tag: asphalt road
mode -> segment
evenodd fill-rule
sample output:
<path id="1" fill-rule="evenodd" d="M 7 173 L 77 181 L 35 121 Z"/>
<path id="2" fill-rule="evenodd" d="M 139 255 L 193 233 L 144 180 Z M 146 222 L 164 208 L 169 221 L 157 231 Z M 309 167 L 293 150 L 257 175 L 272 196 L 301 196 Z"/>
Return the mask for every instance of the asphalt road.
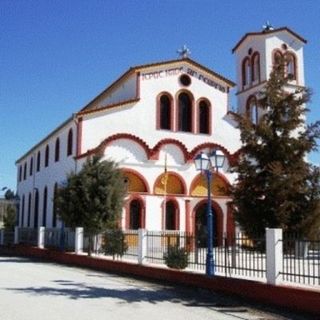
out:
<path id="1" fill-rule="evenodd" d="M 138 319 L 163 320 L 201 320 L 237 320 L 241 319 L 251 320 L 308 319 L 307 317 L 271 310 L 262 310 L 257 306 L 248 305 L 240 300 L 208 291 L 188 288 L 179 288 L 164 284 L 146 282 L 146 281 L 88 270 L 63 266 L 51 263 L 46 263 L 15 257 L 0 257 L 0 320 L 7 320 L 82 320 L 119 319 L 134 320 Z"/>

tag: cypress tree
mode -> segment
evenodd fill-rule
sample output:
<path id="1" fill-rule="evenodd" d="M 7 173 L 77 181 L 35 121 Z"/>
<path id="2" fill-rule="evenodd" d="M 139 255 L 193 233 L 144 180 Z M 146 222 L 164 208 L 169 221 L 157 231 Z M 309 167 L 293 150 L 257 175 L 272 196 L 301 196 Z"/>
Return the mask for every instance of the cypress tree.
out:
<path id="1" fill-rule="evenodd" d="M 266 227 L 273 228 L 281 228 L 285 231 L 298 233 L 306 237 L 312 237 L 319 231 L 320 223 L 320 178 L 319 169 L 307 162 L 306 157 L 309 152 L 317 150 L 317 141 L 320 136 L 320 121 L 307 126 L 305 120 L 307 111 L 306 104 L 310 98 L 310 89 L 302 87 L 297 88 L 290 85 L 290 80 L 285 74 L 286 61 L 282 61 L 272 71 L 263 91 L 259 93 L 259 110 L 261 114 L 259 121 L 255 124 L 250 120 L 248 115 L 236 117 L 240 127 L 242 147 L 239 159 L 231 170 L 238 174 L 237 180 L 231 191 L 235 210 L 235 217 L 248 236 L 255 237 L 263 234 Z"/>

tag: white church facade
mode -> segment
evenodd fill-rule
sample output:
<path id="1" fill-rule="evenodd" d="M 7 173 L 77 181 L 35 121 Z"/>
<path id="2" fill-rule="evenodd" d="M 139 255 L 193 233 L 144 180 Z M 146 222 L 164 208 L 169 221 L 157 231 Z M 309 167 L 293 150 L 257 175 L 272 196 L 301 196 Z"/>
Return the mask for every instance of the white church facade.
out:
<path id="1" fill-rule="evenodd" d="M 236 56 L 237 76 L 236 84 L 204 66 L 186 57 L 180 59 L 138 66 L 131 68 L 82 109 L 73 115 L 16 161 L 18 172 L 17 192 L 20 198 L 19 226 L 35 228 L 39 226 L 54 227 L 61 223 L 55 213 L 53 201 L 55 190 L 70 171 L 78 172 L 87 158 L 95 154 L 102 154 L 104 158 L 117 162 L 125 177 L 127 184 L 127 194 L 121 220 L 122 229 L 175 230 L 197 233 L 206 224 L 205 211 L 207 200 L 207 188 L 205 179 L 195 168 L 193 159 L 201 152 L 209 152 L 215 149 L 221 150 L 226 157 L 225 166 L 214 175 L 212 185 L 212 207 L 214 214 L 216 234 L 221 239 L 223 234 L 232 233 L 235 227 L 227 187 L 235 181 L 236 175 L 229 172 L 228 167 L 237 157 L 241 146 L 239 133 L 230 105 L 230 89 L 237 85 L 237 96 L 238 112 L 250 116 L 254 122 L 259 118 L 258 93 L 266 82 L 273 67 L 280 55 L 288 57 L 287 71 L 291 76 L 292 87 L 304 85 L 303 62 L 303 46 L 306 41 L 288 28 L 266 29 L 260 32 L 246 34 L 233 49 Z M 168 178 L 165 188 L 163 181 L 165 166 Z"/>

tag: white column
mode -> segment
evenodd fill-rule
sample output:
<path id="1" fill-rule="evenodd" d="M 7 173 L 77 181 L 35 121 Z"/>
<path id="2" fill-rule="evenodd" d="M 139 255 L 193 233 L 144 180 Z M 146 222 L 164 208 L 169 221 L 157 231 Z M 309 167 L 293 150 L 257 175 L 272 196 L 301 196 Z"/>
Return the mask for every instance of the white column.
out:
<path id="1" fill-rule="evenodd" d="M 4 229 L 0 229 L 0 245 L 4 245 Z"/>
<path id="2" fill-rule="evenodd" d="M 45 227 L 41 226 L 42 227 L 38 227 L 38 240 L 37 244 L 38 248 L 39 248 L 43 249 L 45 245 Z"/>
<path id="3" fill-rule="evenodd" d="M 139 264 L 143 264 L 145 260 L 147 253 L 147 230 L 143 229 L 139 229 L 138 232 L 138 246 L 139 244 L 138 251 L 138 262 Z"/>
<path id="4" fill-rule="evenodd" d="M 19 227 L 17 226 L 15 226 L 14 231 L 14 244 L 19 244 Z"/>
<path id="5" fill-rule="evenodd" d="M 81 227 L 77 227 L 75 230 L 75 253 L 77 254 L 81 254 L 83 251 L 83 228 Z"/>
<path id="6" fill-rule="evenodd" d="M 266 275 L 268 284 L 276 285 L 281 281 L 281 277 L 280 273 L 283 269 L 283 252 L 282 233 L 282 229 L 268 229 L 267 227 L 266 232 Z"/>

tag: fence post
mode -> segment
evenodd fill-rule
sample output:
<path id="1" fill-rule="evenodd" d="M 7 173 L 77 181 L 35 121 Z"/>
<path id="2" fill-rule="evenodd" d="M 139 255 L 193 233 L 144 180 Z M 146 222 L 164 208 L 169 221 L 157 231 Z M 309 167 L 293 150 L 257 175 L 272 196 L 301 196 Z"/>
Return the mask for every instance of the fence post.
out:
<path id="1" fill-rule="evenodd" d="M 42 227 L 38 227 L 38 239 L 37 244 L 38 248 L 39 248 L 43 249 L 45 245 L 45 227 L 41 226 Z"/>
<path id="2" fill-rule="evenodd" d="M 138 262 L 139 264 L 143 264 L 145 260 L 147 253 L 147 230 L 143 229 L 139 229 L 138 232 Z"/>
<path id="3" fill-rule="evenodd" d="M 19 227 L 17 226 L 15 226 L 14 231 L 14 244 L 19 244 Z"/>
<path id="4" fill-rule="evenodd" d="M 4 229 L 0 229 L 0 245 L 4 245 Z"/>
<path id="5" fill-rule="evenodd" d="M 280 272 L 282 272 L 283 268 L 283 250 L 282 233 L 282 229 L 268 229 L 267 227 L 266 232 L 266 276 L 268 284 L 277 285 L 281 280 Z"/>
<path id="6" fill-rule="evenodd" d="M 83 228 L 81 227 L 77 227 L 75 230 L 75 253 L 77 254 L 81 254 L 83 251 Z"/>

